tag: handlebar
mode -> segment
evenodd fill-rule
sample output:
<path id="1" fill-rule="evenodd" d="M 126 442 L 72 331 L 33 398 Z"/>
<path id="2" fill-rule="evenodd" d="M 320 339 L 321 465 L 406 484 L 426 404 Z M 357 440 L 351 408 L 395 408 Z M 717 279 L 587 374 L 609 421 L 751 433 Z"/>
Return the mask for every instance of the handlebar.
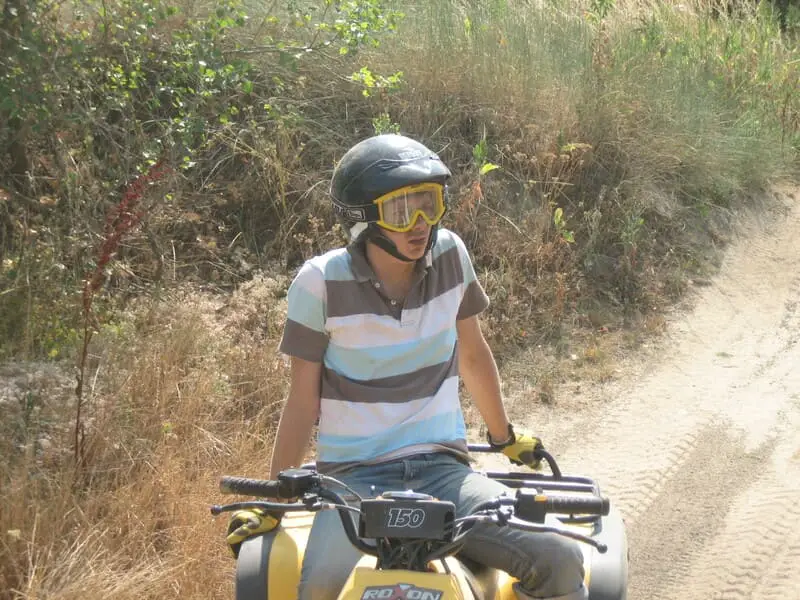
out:
<path id="1" fill-rule="evenodd" d="M 609 514 L 610 504 L 608 499 L 598 495 L 588 497 L 546 494 L 536 489 L 519 488 L 515 497 L 502 496 L 481 504 L 472 514 L 458 519 L 450 525 L 451 533 L 439 548 L 432 552 L 430 556 L 441 557 L 458 550 L 474 523 L 488 521 L 529 531 L 558 533 L 594 546 L 602 553 L 607 549 L 605 545 L 590 537 L 569 530 L 544 525 L 546 515 L 551 513 L 597 517 Z M 262 480 L 227 476 L 220 479 L 220 491 L 225 494 L 238 494 L 269 498 L 300 498 L 299 502 L 286 503 L 255 501 L 212 506 L 211 511 L 214 516 L 226 511 L 257 507 L 264 510 L 281 513 L 302 510 L 313 512 L 332 509 L 338 511 L 346 534 L 351 543 L 364 554 L 379 556 L 379 546 L 368 543 L 360 537 L 350 513 L 364 514 L 360 509 L 347 504 L 331 487 L 337 485 L 346 489 L 346 485 L 331 477 L 319 474 L 309 469 L 290 469 L 280 473 L 278 480 Z M 357 498 L 363 503 L 365 499 Z"/>
<path id="2" fill-rule="evenodd" d="M 348 516 L 349 511 L 359 512 L 332 490 L 322 486 L 322 482 L 327 480 L 346 487 L 335 479 L 321 475 L 309 469 L 288 469 L 281 472 L 277 480 L 264 480 L 239 477 L 223 476 L 220 481 L 220 491 L 224 494 L 232 494 L 247 495 L 265 498 L 288 499 L 303 497 L 302 502 L 282 503 L 260 501 L 252 502 L 243 502 L 224 505 L 215 505 L 211 507 L 211 515 L 218 515 L 224 512 L 252 508 L 258 508 L 276 513 L 283 513 L 302 510 L 313 512 L 329 509 L 338 510 L 346 534 L 351 543 L 363 553 L 376 556 L 376 547 L 358 537 L 353 520 Z"/>
<path id="3" fill-rule="evenodd" d="M 220 481 L 220 492 L 224 494 L 233 494 L 248 495 L 257 497 L 290 499 L 298 497 L 319 484 L 319 478 L 324 476 L 317 475 L 313 470 L 304 468 L 293 468 L 284 470 L 280 473 L 277 480 L 264 480 L 239 477 L 223 476 Z"/>
<path id="4" fill-rule="evenodd" d="M 280 481 L 250 479 L 241 477 L 223 476 L 220 481 L 220 492 L 224 494 L 233 494 L 267 498 L 280 498 Z"/>

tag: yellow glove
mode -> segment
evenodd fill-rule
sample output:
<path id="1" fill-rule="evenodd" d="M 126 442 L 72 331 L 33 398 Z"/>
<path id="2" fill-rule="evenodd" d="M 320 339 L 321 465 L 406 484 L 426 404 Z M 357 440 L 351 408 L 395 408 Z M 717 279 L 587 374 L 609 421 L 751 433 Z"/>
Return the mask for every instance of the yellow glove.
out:
<path id="1" fill-rule="evenodd" d="M 252 536 L 269 532 L 273 530 L 278 526 L 280 519 L 258 508 L 235 511 L 232 515 L 229 522 L 226 540 L 229 547 L 234 557 L 237 558 L 241 544 L 244 540 Z"/>
<path id="2" fill-rule="evenodd" d="M 493 441 L 490 435 L 487 434 L 489 444 L 494 448 L 500 451 L 509 458 L 512 463 L 519 465 L 525 465 L 534 470 L 539 470 L 541 466 L 541 456 L 538 451 L 544 448 L 540 439 L 525 432 L 516 433 L 510 423 L 509 425 L 509 438 L 504 442 L 499 444 Z"/>

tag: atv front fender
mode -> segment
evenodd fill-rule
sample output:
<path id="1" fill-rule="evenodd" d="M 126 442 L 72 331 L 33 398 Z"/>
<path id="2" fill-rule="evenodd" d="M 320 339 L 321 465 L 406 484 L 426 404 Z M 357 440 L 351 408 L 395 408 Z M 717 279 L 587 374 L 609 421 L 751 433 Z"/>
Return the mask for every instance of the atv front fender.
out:
<path id="1" fill-rule="evenodd" d="M 595 548 L 588 548 L 591 553 L 590 562 L 591 567 L 589 585 L 589 600 L 626 600 L 627 596 L 628 568 L 629 554 L 625 526 L 621 515 L 618 510 L 612 509 L 609 514 L 601 519 L 601 529 L 591 536 L 608 547 L 607 553 L 600 554 Z"/>

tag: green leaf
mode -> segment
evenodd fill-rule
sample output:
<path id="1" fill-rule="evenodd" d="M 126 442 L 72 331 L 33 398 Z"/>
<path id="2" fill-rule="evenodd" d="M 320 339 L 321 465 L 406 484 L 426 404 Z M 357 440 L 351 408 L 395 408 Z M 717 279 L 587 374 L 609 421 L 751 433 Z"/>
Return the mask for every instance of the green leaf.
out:
<path id="1" fill-rule="evenodd" d="M 484 175 L 492 171 L 500 168 L 500 166 L 493 163 L 486 163 L 481 166 L 481 167 L 479 171 L 480 175 Z"/>
<path id="2" fill-rule="evenodd" d="M 487 148 L 485 135 L 473 148 L 473 156 L 474 160 L 477 164 L 481 164 L 485 162 L 488 153 Z"/>

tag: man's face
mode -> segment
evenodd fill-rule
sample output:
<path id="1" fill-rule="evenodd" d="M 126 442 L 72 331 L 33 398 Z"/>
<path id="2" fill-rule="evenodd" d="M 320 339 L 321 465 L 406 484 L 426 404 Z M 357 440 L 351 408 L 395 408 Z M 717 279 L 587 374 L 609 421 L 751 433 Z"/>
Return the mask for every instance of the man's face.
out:
<path id="1" fill-rule="evenodd" d="M 386 229 L 382 229 L 383 235 L 393 242 L 400 253 L 410 259 L 415 260 L 422 258 L 425 254 L 429 237 L 431 233 L 431 227 L 421 218 L 417 218 L 416 222 L 410 231 L 402 233 L 394 232 Z"/>

